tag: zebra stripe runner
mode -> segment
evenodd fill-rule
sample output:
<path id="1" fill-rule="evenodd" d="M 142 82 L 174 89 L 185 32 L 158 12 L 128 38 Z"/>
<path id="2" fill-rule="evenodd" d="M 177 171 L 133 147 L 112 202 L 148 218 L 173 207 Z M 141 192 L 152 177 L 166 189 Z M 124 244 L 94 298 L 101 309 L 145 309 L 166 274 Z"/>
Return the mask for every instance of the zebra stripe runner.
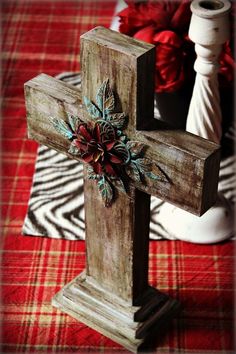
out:
<path id="1" fill-rule="evenodd" d="M 56 238 L 62 238 L 70 240 L 85 240 L 84 208 L 83 181 L 83 164 L 68 158 L 62 154 L 44 146 L 39 146 L 28 208 L 22 231 L 23 235 L 42 236 Z M 221 161 L 219 189 L 231 203 L 235 203 L 236 199 L 235 156 L 230 156 Z M 155 197 L 151 197 L 150 239 L 160 240 L 161 239 L 172 239 L 163 226 L 158 221 L 158 216 L 161 206 L 164 202 Z M 73 85 L 80 86 L 81 82 L 80 74 L 66 72 L 57 76 L 57 78 Z M 227 139 L 231 141 L 232 143 L 236 141 L 235 130 L 231 127 L 226 134 Z"/>

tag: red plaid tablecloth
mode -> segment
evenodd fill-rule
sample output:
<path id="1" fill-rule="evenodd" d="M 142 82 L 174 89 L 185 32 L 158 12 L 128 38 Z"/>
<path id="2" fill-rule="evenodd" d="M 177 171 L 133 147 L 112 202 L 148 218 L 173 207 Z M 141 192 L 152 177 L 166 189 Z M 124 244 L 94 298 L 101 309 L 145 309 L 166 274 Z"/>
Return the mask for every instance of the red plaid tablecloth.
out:
<path id="1" fill-rule="evenodd" d="M 92 351 L 103 352 L 116 351 L 120 346 L 70 317 L 51 307 L 51 298 L 60 288 L 83 270 L 85 261 L 85 245 L 83 241 L 67 241 L 38 237 L 21 236 L 21 229 L 26 212 L 36 155 L 37 144 L 27 140 L 23 87 L 23 83 L 42 72 L 53 75 L 63 71 L 79 71 L 79 36 L 96 25 L 109 26 L 115 7 L 115 1 L 70 1 L 6 0 L 2 3 L 3 17 L 3 54 L 3 118 L 2 141 L 2 261 L 2 321 L 1 352 L 63 353 Z M 178 241 L 151 241 L 150 246 L 150 283 L 180 300 L 184 310 L 173 323 L 168 332 L 157 341 L 156 353 L 233 353 L 233 319 L 234 315 L 233 302 L 234 247 L 232 241 L 213 246 L 194 245 Z"/>

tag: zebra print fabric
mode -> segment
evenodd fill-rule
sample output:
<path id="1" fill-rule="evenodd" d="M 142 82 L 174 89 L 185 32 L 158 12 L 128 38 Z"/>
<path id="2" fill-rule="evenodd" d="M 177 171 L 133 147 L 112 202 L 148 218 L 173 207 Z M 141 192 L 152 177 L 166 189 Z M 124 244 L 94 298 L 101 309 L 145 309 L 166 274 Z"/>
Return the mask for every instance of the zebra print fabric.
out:
<path id="1" fill-rule="evenodd" d="M 83 185 L 83 165 L 55 151 L 44 146 L 39 146 L 28 209 L 22 230 L 25 235 L 43 236 L 55 238 L 62 238 L 70 240 L 81 240 L 85 239 L 84 206 Z M 221 162 L 219 189 L 231 203 L 236 203 L 235 155 L 225 158 Z M 158 215 L 163 202 L 159 199 L 155 197 L 151 197 L 150 239 L 172 239 L 163 226 L 158 221 Z M 80 74 L 70 73 L 63 73 L 56 78 L 80 87 L 81 83 Z M 231 127 L 225 136 L 231 143 L 235 142 L 235 131 Z"/>

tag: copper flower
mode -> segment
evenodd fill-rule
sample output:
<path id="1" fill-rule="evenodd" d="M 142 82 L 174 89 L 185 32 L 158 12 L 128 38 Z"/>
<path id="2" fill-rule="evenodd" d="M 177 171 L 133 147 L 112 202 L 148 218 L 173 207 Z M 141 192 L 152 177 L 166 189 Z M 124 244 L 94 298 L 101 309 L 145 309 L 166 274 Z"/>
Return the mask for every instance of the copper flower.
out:
<path id="1" fill-rule="evenodd" d="M 95 173 L 99 175 L 103 173 L 112 176 L 117 176 L 118 174 L 119 166 L 125 163 L 128 157 L 128 150 L 118 141 L 116 136 L 116 132 L 112 125 L 107 122 L 102 121 L 98 121 L 94 124 L 80 124 L 77 130 L 76 135 L 76 139 L 72 142 L 80 151 L 82 159 L 93 167 Z"/>

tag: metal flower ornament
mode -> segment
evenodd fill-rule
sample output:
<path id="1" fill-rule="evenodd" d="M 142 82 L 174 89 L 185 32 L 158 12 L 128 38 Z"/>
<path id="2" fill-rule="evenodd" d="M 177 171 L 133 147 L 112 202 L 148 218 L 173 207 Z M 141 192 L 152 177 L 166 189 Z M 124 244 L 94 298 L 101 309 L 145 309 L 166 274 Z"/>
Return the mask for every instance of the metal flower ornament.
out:
<path id="1" fill-rule="evenodd" d="M 96 181 L 105 206 L 109 207 L 115 199 L 116 188 L 124 193 L 128 192 L 128 182 L 129 178 L 137 182 L 145 183 L 146 178 L 168 182 L 167 178 L 157 165 L 154 165 L 150 159 L 144 157 L 146 145 L 135 141 L 131 141 L 123 131 L 128 122 L 128 117 L 124 112 L 118 113 L 115 110 L 115 101 L 114 92 L 111 90 L 108 79 L 101 84 L 96 96 L 96 104 L 84 96 L 84 102 L 87 110 L 91 118 L 91 122 L 87 123 L 82 122 L 79 117 L 68 114 L 68 122 L 58 118 L 53 118 L 53 124 L 58 133 L 59 133 L 71 141 L 70 147 L 68 152 L 78 157 L 83 161 L 89 164 L 88 173 L 88 178 Z"/>

